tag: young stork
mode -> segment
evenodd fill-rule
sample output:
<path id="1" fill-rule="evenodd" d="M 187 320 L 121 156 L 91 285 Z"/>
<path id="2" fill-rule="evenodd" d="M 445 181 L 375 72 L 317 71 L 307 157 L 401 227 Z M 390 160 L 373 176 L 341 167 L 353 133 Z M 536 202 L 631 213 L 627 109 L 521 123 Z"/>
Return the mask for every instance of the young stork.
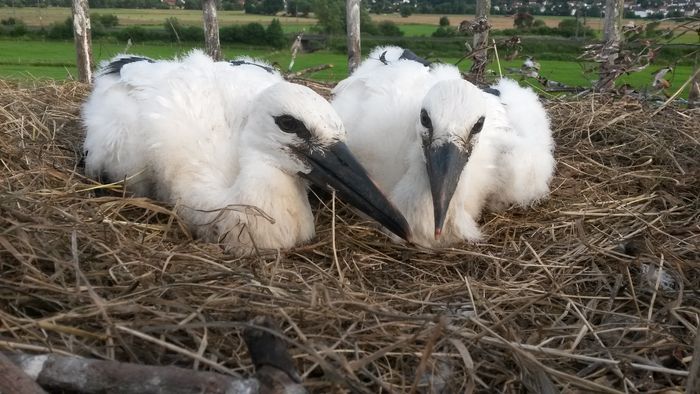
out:
<path id="1" fill-rule="evenodd" d="M 403 238 L 409 237 L 408 226 L 404 218 L 379 190 L 345 145 L 346 133 L 341 120 L 327 101 L 307 87 L 287 82 L 267 64 L 243 58 L 230 62 L 215 62 L 200 51 L 194 51 L 180 60 L 158 61 L 134 56 L 117 56 L 97 73 L 94 89 L 83 108 L 82 117 L 87 130 L 84 146 L 86 175 L 108 182 L 126 180 L 126 188 L 137 195 L 153 197 L 171 203 L 197 235 L 211 241 L 223 243 L 228 251 L 241 255 L 252 253 L 255 249 L 288 248 L 314 237 L 314 220 L 307 197 L 308 182 L 334 189 L 340 197 Z"/>
<path id="2" fill-rule="evenodd" d="M 406 217 L 411 228 L 414 242 L 427 247 L 446 246 L 463 240 L 478 241 L 481 235 L 477 222 L 484 208 L 499 210 L 513 204 L 527 206 L 547 195 L 554 168 L 553 145 L 548 117 L 536 94 L 511 80 L 503 79 L 491 87 L 483 90 L 464 80 L 455 66 L 429 63 L 407 50 L 396 47 L 380 47 L 375 49 L 350 77 L 340 82 L 333 91 L 332 105 L 343 120 L 348 133 L 348 146 L 383 190 L 391 191 L 390 199 Z"/>

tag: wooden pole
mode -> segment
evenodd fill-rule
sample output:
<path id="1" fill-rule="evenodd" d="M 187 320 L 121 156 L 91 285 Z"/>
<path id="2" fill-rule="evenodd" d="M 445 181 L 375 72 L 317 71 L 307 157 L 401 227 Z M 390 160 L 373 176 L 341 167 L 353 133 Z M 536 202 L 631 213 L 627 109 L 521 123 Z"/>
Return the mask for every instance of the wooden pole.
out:
<path id="1" fill-rule="evenodd" d="M 360 0 L 346 0 L 347 39 L 348 55 L 348 73 L 352 74 L 359 65 L 361 56 L 360 31 Z"/>
<path id="2" fill-rule="evenodd" d="M 76 48 L 77 58 L 78 78 L 80 82 L 91 83 L 92 77 L 91 62 L 92 53 L 91 46 L 91 26 L 89 16 L 89 6 L 87 0 L 72 0 L 72 10 L 74 38 Z"/>
<path id="3" fill-rule="evenodd" d="M 621 74 L 616 68 L 615 63 L 619 55 L 619 51 L 622 34 L 621 32 L 622 26 L 622 19 L 624 7 L 624 0 L 606 0 L 604 25 L 603 30 L 603 38 L 604 46 L 601 53 L 603 60 L 600 69 L 600 77 L 595 90 L 604 91 L 609 90 L 613 88 L 615 79 Z"/>
<path id="4" fill-rule="evenodd" d="M 202 2 L 204 25 L 205 45 L 207 54 L 216 61 L 221 60 L 221 53 L 216 5 L 216 0 L 203 0 Z"/>
<path id="5" fill-rule="evenodd" d="M 485 73 L 485 69 L 488 62 L 488 51 L 487 53 L 489 29 L 485 28 L 474 32 L 473 43 L 473 49 L 474 53 L 472 66 L 469 73 L 478 81 L 482 80 Z M 491 4 L 491 0 L 476 0 L 476 10 L 475 21 L 478 25 L 482 25 L 488 27 L 488 19 L 490 12 Z"/>

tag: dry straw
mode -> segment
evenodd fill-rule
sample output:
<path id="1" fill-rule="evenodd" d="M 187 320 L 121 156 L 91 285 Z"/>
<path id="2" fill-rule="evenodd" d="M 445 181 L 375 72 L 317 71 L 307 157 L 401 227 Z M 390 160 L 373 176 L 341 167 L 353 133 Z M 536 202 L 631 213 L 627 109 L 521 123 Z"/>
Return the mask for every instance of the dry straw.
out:
<path id="1" fill-rule="evenodd" d="M 148 364 L 173 365 L 247 375 L 253 371 L 241 338 L 242 322 L 261 314 L 279 318 L 306 386 L 313 392 L 426 392 L 426 386 L 449 391 L 626 392 L 682 389 L 686 383 L 699 316 L 700 252 L 700 137 L 698 112 L 669 107 L 650 117 L 654 109 L 629 99 L 592 96 L 576 101 L 548 102 L 556 138 L 558 166 L 550 198 L 530 209 L 515 209 L 483 216 L 484 243 L 437 251 L 391 244 L 385 236 L 337 202 L 335 222 L 327 200 L 316 209 L 317 235 L 313 242 L 288 252 L 240 260 L 224 255 L 218 246 L 194 241 L 168 207 L 146 199 L 122 198 L 117 184 L 107 196 L 95 197 L 96 184 L 83 177 L 79 162 L 82 131 L 77 115 L 87 87 L 74 83 L 25 87 L 0 81 L 0 349 L 67 354 Z M 313 86 L 327 94 L 328 86 Z"/>

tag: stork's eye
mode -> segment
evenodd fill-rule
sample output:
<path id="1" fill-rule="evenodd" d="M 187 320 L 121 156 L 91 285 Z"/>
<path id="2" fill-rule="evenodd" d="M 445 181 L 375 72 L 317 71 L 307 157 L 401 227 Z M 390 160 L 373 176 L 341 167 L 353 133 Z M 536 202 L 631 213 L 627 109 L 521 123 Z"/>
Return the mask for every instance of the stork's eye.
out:
<path id="1" fill-rule="evenodd" d="M 481 116 L 474 125 L 471 130 L 470 135 L 474 135 L 480 133 L 482 129 L 484 124 L 485 118 L 484 116 Z"/>
<path id="2" fill-rule="evenodd" d="M 300 134 L 307 130 L 304 123 L 293 117 L 289 115 L 281 115 L 274 118 L 277 125 L 283 132 L 296 134 Z"/>
<path id="3" fill-rule="evenodd" d="M 422 108 L 420 116 L 421 125 L 426 128 L 428 129 L 432 129 L 432 123 L 430 118 L 426 110 Z"/>

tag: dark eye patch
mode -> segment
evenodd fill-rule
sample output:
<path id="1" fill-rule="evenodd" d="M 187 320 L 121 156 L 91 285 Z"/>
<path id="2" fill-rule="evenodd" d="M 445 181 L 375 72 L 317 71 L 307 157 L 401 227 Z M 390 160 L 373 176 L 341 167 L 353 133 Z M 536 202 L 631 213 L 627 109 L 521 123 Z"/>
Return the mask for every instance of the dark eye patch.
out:
<path id="1" fill-rule="evenodd" d="M 311 134 L 303 122 L 289 115 L 282 115 L 274 117 L 276 123 L 280 130 L 286 133 L 295 134 L 300 137 L 307 139 L 311 137 Z"/>
<path id="2" fill-rule="evenodd" d="M 481 116 L 474 125 L 471 130 L 470 135 L 472 136 L 481 132 L 482 129 L 484 124 L 485 118 L 484 116 Z"/>
<path id="3" fill-rule="evenodd" d="M 427 129 L 427 133 L 421 133 L 422 139 L 422 144 L 425 149 L 430 146 L 433 136 L 433 129 L 431 120 L 425 109 L 421 109 L 420 120 L 423 127 Z"/>
<path id="4" fill-rule="evenodd" d="M 431 119 L 430 118 L 426 110 L 422 108 L 420 116 L 420 121 L 422 126 L 428 129 L 432 129 L 433 128 Z"/>

